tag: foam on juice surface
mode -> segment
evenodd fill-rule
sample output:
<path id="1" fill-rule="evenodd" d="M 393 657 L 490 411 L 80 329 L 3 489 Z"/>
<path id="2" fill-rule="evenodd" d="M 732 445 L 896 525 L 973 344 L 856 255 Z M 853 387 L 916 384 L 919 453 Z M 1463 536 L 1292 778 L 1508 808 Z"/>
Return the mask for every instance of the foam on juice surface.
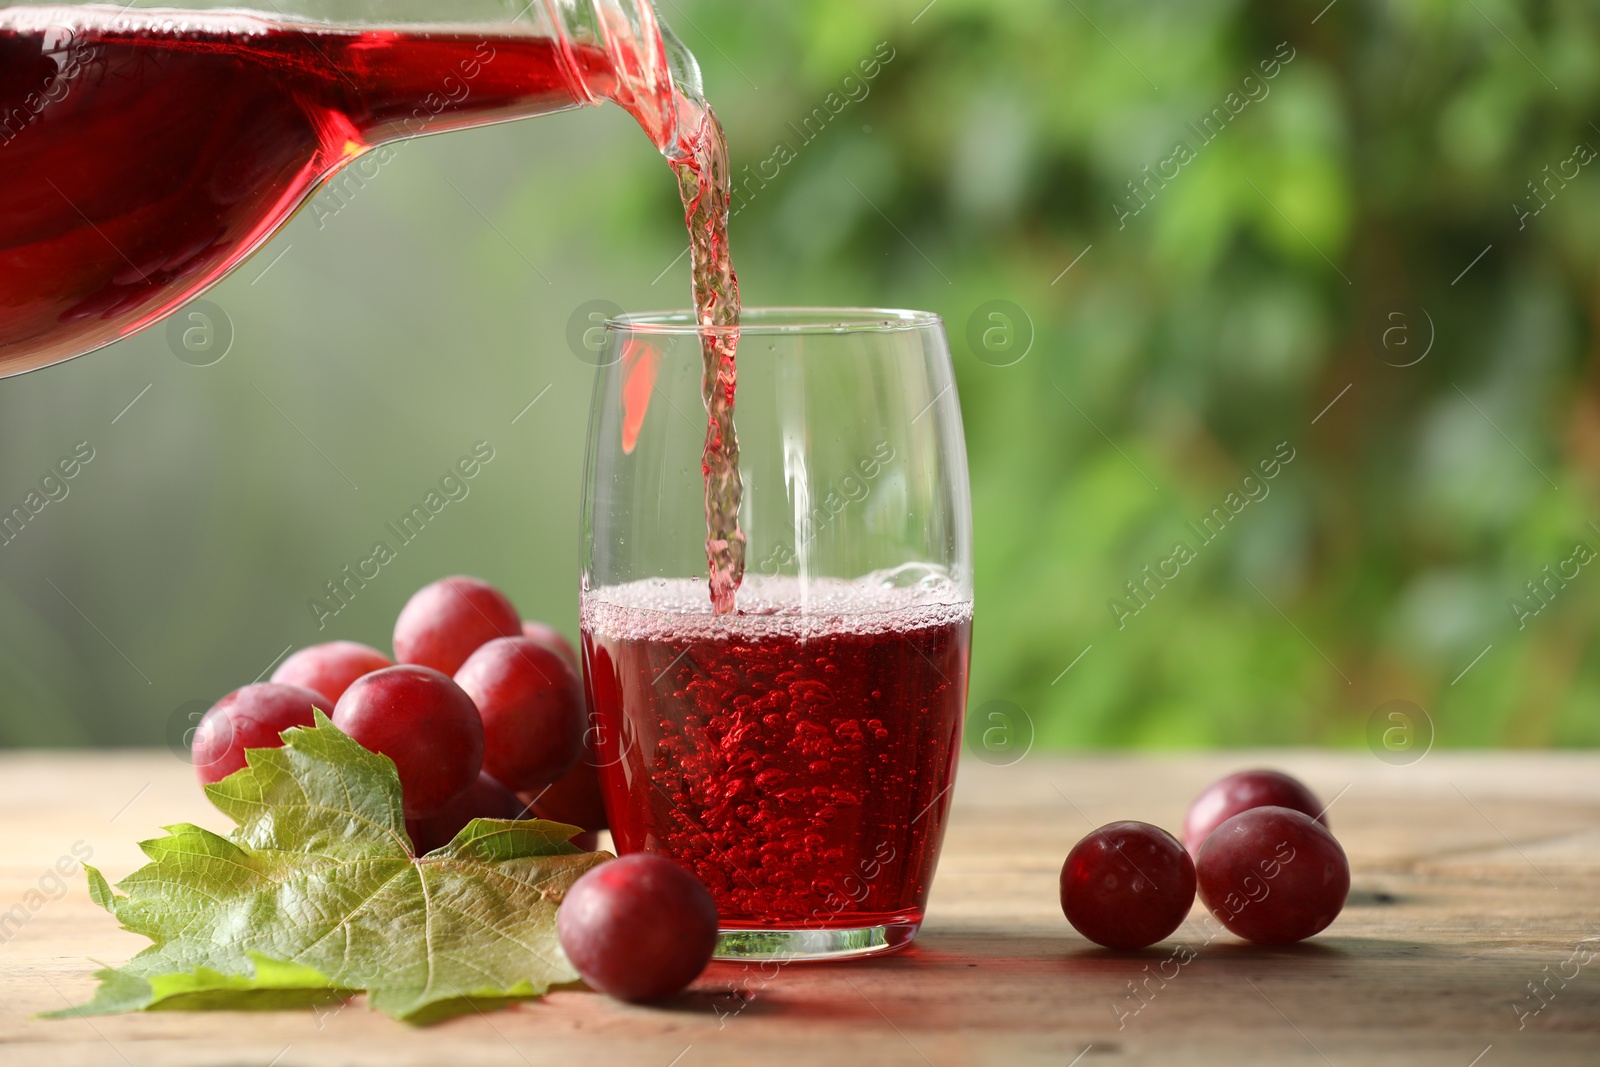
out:
<path id="1" fill-rule="evenodd" d="M 871 634 L 948 625 L 971 619 L 973 602 L 956 581 L 933 567 L 874 572 L 855 579 L 824 577 L 803 581 L 793 576 L 750 575 L 740 587 L 737 614 L 714 615 L 704 579 L 649 579 L 594 589 L 583 595 L 580 611 L 583 628 L 614 638 L 632 640 L 738 640 L 830 634 Z"/>

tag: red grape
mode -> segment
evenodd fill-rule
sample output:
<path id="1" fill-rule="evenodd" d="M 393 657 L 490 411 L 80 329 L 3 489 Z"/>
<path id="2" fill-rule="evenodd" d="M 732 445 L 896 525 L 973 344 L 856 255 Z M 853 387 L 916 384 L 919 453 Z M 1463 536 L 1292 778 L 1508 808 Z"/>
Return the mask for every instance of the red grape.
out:
<path id="1" fill-rule="evenodd" d="M 426 667 L 401 665 L 370 673 L 356 680 L 340 699 L 331 718 L 334 724 L 369 750 L 386 755 L 396 764 L 406 817 L 415 819 L 437 814 L 467 791 L 482 769 L 484 741 L 483 723 L 472 701 L 451 678 Z"/>
<path id="2" fill-rule="evenodd" d="M 486 773 L 481 773 L 464 794 L 435 815 L 426 818 L 406 820 L 406 827 L 417 855 L 422 855 L 447 845 L 468 823 L 477 818 L 513 820 L 526 817 L 524 804 L 506 787 Z"/>
<path id="3" fill-rule="evenodd" d="M 653 853 L 636 853 L 599 865 L 579 879 L 567 894 L 557 913 L 558 936 L 563 950 L 583 979 L 593 988 L 622 1000 L 641 1002 L 659 1000 L 682 990 L 703 971 L 717 945 L 718 916 L 714 900 L 698 878 L 671 860 Z"/>
<path id="4" fill-rule="evenodd" d="M 323 695 L 328 699 L 322 710 L 329 713 L 352 682 L 365 674 L 392 666 L 392 661 L 377 650 L 361 643 L 341 640 L 305 647 L 289 656 L 272 674 L 271 682 L 301 686 Z"/>
<path id="5" fill-rule="evenodd" d="M 1080 840 L 1068 855 L 1059 878 L 1062 909 L 1072 926 L 1087 939 L 1108 948 L 1129 949 L 1146 947 L 1170 935 L 1186 918 L 1195 897 L 1196 877 L 1193 861 L 1174 837 L 1158 827 L 1134 820 L 1106 824 Z"/>
<path id="6" fill-rule="evenodd" d="M 574 648 L 560 631 L 542 622 L 523 620 L 522 625 L 522 636 L 532 639 L 559 653 L 564 657 L 575 672 L 579 671 L 579 661 Z"/>
<path id="7" fill-rule="evenodd" d="M 1264 944 L 1283 944 L 1298 941 L 1318 933 L 1332 923 L 1344 905 L 1350 885 L 1349 863 L 1339 843 L 1326 829 L 1304 813 L 1286 807 L 1266 806 L 1249 809 L 1225 821 L 1203 842 L 1196 864 L 1199 897 L 1226 929 L 1247 940 Z"/>
<path id="8" fill-rule="evenodd" d="M 453 674 L 479 646 L 497 637 L 521 635 L 522 626 L 520 617 L 507 597 L 492 586 L 476 578 L 458 576 L 441 579 L 424 587 L 410 598 L 396 621 L 393 640 L 396 659 L 400 662 L 426 666 L 446 674 Z"/>
<path id="9" fill-rule="evenodd" d="M 328 703 L 321 694 L 299 686 L 266 683 L 245 686 L 226 695 L 208 710 L 195 730 L 191 750 L 195 770 L 202 785 L 214 783 L 246 766 L 245 749 L 282 747 L 281 732 L 290 727 L 310 727 L 314 725 L 313 708 L 321 708 L 326 712 Z"/>
<path id="10" fill-rule="evenodd" d="M 598 846 L 598 831 L 608 828 L 608 820 L 593 749 L 588 745 L 586 733 L 584 752 L 577 763 L 565 776 L 547 788 L 522 794 L 522 799 L 530 805 L 535 816 L 539 818 L 583 827 L 586 833 L 572 839 L 574 844 L 591 852 Z"/>
<path id="11" fill-rule="evenodd" d="M 1281 806 L 1302 812 L 1326 826 L 1324 807 L 1314 794 L 1299 780 L 1279 772 L 1268 770 L 1249 770 L 1231 774 L 1213 783 L 1197 797 L 1190 807 L 1185 824 L 1184 843 L 1191 856 L 1196 856 L 1205 839 L 1220 824 L 1243 811 L 1260 806 Z"/>
<path id="12" fill-rule="evenodd" d="M 532 817 L 586 828 L 584 832 L 571 838 L 571 843 L 585 851 L 595 851 L 599 846 L 599 831 L 608 827 L 597 771 L 591 764 L 581 761 L 556 784 L 541 790 L 520 792 L 518 796 L 528 808 Z"/>
<path id="13" fill-rule="evenodd" d="M 568 843 L 584 852 L 593 852 L 598 850 L 600 846 L 599 833 L 595 831 L 583 831 L 568 838 Z"/>
<path id="14" fill-rule="evenodd" d="M 559 653 L 525 636 L 493 639 L 475 651 L 455 675 L 455 680 L 474 701 L 483 719 L 485 738 L 485 770 L 514 790 L 536 790 L 557 781 L 572 768 L 584 752 L 585 709 L 580 680 Z"/>

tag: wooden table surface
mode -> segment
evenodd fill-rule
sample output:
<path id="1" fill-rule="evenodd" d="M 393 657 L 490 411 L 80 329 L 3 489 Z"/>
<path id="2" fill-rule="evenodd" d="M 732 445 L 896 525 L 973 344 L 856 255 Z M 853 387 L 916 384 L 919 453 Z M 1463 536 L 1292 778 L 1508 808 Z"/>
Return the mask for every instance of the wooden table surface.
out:
<path id="1" fill-rule="evenodd" d="M 631 1007 L 585 991 L 562 991 L 528 1005 L 418 1030 L 367 1011 L 360 998 L 341 1008 L 257 1013 L 155 1013 L 57 1022 L 33 1016 L 89 997 L 95 960 L 119 964 L 145 944 L 89 901 L 75 848 L 115 881 L 143 862 L 134 842 L 177 820 L 227 829 L 199 792 L 186 765 L 168 753 L 0 755 L 0 914 L 22 905 L 29 921 L 0 931 L 0 1064 L 80 1065 L 536 1065 L 883 1064 L 1278 1064 L 1496 1066 L 1511 1064 L 1600 1064 L 1600 754 L 1432 754 L 1410 766 L 1390 766 L 1365 753 L 1275 752 L 1061 759 L 1034 754 L 1009 769 L 965 761 L 927 924 L 913 949 L 886 959 L 775 969 L 715 964 L 690 991 L 666 1008 Z M 1352 899 L 1331 930 L 1303 945 L 1271 950 L 1204 935 L 1192 919 L 1171 941 L 1137 954 L 1099 951 L 1069 928 L 1056 903 L 1059 866 L 1070 846 L 1094 825 L 1129 817 L 1177 828 L 1191 796 L 1219 774 L 1257 764 L 1295 772 L 1334 803 L 1328 818 L 1353 861 Z M 63 897 L 49 873 L 62 858 L 74 871 Z M 1180 966 L 1174 947 L 1183 940 L 1196 954 Z"/>

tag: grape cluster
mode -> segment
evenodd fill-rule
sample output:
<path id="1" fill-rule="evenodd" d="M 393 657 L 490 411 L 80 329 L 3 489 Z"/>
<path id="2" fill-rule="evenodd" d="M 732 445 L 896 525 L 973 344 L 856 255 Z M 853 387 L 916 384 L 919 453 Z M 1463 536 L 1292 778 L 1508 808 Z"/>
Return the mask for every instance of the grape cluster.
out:
<path id="1" fill-rule="evenodd" d="M 1162 829 L 1143 822 L 1116 822 L 1091 832 L 1070 851 L 1060 875 L 1061 906 L 1070 923 L 1090 941 L 1115 949 L 1142 948 L 1168 937 L 1185 919 L 1197 895 L 1222 925 L 1237 936 L 1256 943 L 1285 944 L 1309 937 L 1330 926 L 1344 905 L 1350 885 L 1349 863 L 1339 843 L 1327 829 L 1324 808 L 1305 785 L 1284 773 L 1256 769 L 1230 775 L 1208 786 L 1190 806 L 1182 843 Z"/>
<path id="2" fill-rule="evenodd" d="M 303 648 L 282 662 L 267 683 L 246 686 L 227 695 L 208 711 L 196 731 L 191 751 L 201 783 L 213 783 L 244 767 L 246 749 L 280 746 L 283 729 L 313 725 L 313 708 L 323 709 L 340 729 L 372 751 L 388 756 L 397 768 L 408 832 L 418 855 L 443 847 L 474 818 L 520 818 L 531 809 L 538 817 L 578 825 L 586 831 L 574 843 L 592 849 L 606 822 L 595 766 L 585 743 L 587 719 L 576 654 L 560 633 L 542 623 L 523 621 L 506 595 L 479 579 L 458 576 L 442 579 L 420 589 L 401 610 L 393 635 L 394 660 L 368 645 L 340 640 Z"/>
<path id="3" fill-rule="evenodd" d="M 399 615 L 393 637 L 395 660 L 362 643 L 336 641 L 304 648 L 284 660 L 268 683 L 245 686 L 223 697 L 203 716 L 191 748 L 200 782 L 211 784 L 246 766 L 246 749 L 281 746 L 283 730 L 314 725 L 314 709 L 330 709 L 333 724 L 365 747 L 393 760 L 400 783 L 407 832 L 418 857 L 447 846 L 472 819 L 541 818 L 583 827 L 574 844 L 591 851 L 607 821 L 595 760 L 587 740 L 585 704 L 576 654 L 561 634 L 543 623 L 523 621 L 505 594 L 475 578 L 451 576 L 417 591 Z M 558 938 L 575 968 L 593 987 L 624 1000 L 649 1001 L 672 995 L 691 983 L 708 964 L 717 939 L 718 913 L 709 891 L 691 872 L 660 856 L 642 853 L 599 865 L 574 884 L 558 913 Z"/>

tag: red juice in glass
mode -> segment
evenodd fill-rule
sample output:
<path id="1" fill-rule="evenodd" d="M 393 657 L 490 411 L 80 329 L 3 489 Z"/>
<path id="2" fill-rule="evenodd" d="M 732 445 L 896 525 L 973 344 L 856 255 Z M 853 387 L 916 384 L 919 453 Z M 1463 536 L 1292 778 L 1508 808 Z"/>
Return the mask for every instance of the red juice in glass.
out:
<path id="1" fill-rule="evenodd" d="M 948 812 L 966 693 L 972 607 L 944 590 L 888 588 L 872 582 L 823 581 L 825 593 L 811 592 L 805 611 L 794 579 L 747 579 L 736 615 L 713 615 L 704 582 L 644 581 L 585 594 L 582 617 L 585 668 L 611 825 L 620 852 L 657 851 L 678 860 L 704 880 L 717 900 L 723 929 L 839 929 L 887 926 L 914 930 L 921 920 Z"/>

